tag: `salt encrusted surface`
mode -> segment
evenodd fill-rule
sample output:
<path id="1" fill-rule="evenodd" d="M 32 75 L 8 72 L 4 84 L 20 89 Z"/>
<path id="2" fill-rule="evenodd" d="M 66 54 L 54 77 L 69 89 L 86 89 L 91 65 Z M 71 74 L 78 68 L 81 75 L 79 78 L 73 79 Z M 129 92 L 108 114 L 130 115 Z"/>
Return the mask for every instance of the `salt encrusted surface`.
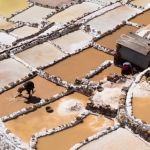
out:
<path id="1" fill-rule="evenodd" d="M 128 150 L 126 149 L 134 150 L 132 149 L 141 150 L 150 150 L 150 147 L 143 142 L 139 139 L 126 130 L 122 128 L 121 128 L 117 129 L 117 130 L 110 133 L 98 139 L 93 141 L 86 145 L 80 148 L 80 150 L 98 150 L 99 148 L 103 150 L 109 150 L 107 149 L 116 150 Z M 71 150 L 73 150 L 72 148 Z"/>
<path id="2" fill-rule="evenodd" d="M 18 52 L 24 50 L 25 47 L 31 47 L 52 38 L 56 38 L 67 33 L 68 31 L 67 26 L 73 23 L 77 25 L 83 25 L 81 29 L 96 38 L 100 37 L 101 33 L 99 29 L 96 29 L 91 26 L 87 26 L 82 24 L 104 13 L 121 5 L 121 3 L 116 3 L 104 8 L 105 9 L 100 9 L 101 6 L 106 6 L 107 2 L 109 5 L 109 1 L 114 2 L 113 0 L 106 0 L 106 3 L 97 0 L 98 1 L 91 0 L 92 3 L 100 4 L 98 9 L 94 12 L 90 14 L 84 14 L 81 18 L 75 19 L 69 23 L 61 24 L 56 24 L 51 28 L 50 28 L 39 35 L 29 39 L 29 41 L 38 40 L 33 42 L 29 46 L 28 40 L 24 40 L 20 45 L 25 42 L 27 45 L 23 48 L 14 49 L 13 52 Z M 1 142 L 0 143 L 0 147 L 7 149 L 15 149 L 17 150 L 25 148 L 28 150 L 30 150 L 29 146 L 24 143 L 17 138 L 11 132 L 4 127 L 3 123 L 0 123 L 0 128 L 2 132 L 3 136 L 0 135 Z M 44 72 L 36 70 L 20 59 L 13 57 L 13 54 L 10 56 L 15 59 L 31 70 L 39 74 L 45 78 L 49 80 L 67 88 L 74 88 L 73 90 L 77 88 L 81 88 L 84 86 L 79 86 L 77 87 L 66 82 L 54 76 L 48 76 L 44 74 Z M 131 111 L 132 113 L 132 108 L 131 104 L 132 100 L 132 94 L 137 94 L 142 95 L 140 89 L 143 90 L 138 83 L 143 74 L 148 70 L 145 70 L 141 75 L 137 77 L 135 83 L 131 87 L 128 93 L 127 98 L 127 110 L 129 115 Z M 19 22 L 18 27 L 26 25 L 39 27 L 41 29 L 45 27 L 48 23 L 48 21 L 44 19 L 51 16 L 55 13 L 57 13 L 68 7 L 64 5 L 62 8 L 55 10 L 51 8 L 52 11 L 41 17 L 34 22 L 42 21 L 39 23 L 31 24 L 27 19 L 27 23 Z M 76 124 L 80 120 L 75 119 L 70 123 L 54 129 L 55 130 L 51 129 L 47 131 L 43 131 L 39 133 L 35 133 L 35 136 L 32 137 L 30 144 L 34 148 L 37 138 L 49 134 L 63 130 L 65 128 L 70 127 Z M 121 125 L 118 124 L 108 129 L 94 135 L 85 140 L 81 143 L 77 144 L 73 149 L 76 149 L 92 140 L 96 139 L 101 136 L 110 132 L 117 129 Z M 32 111 L 36 108 L 34 106 L 33 108 L 23 109 L 21 111 L 15 112 L 7 116 L 2 117 L 2 121 L 5 121 L 14 118 L 19 115 Z M 64 114 L 68 113 L 72 109 L 76 111 L 77 109 L 81 109 L 80 104 L 76 102 L 68 103 L 70 109 L 65 109 L 63 106 Z M 41 100 L 37 107 L 39 107 L 57 99 L 62 96 L 64 96 L 64 93 L 54 95 L 52 99 Z M 82 50 L 80 46 L 87 45 L 84 47 L 93 46 L 97 46 L 92 42 L 84 44 L 84 42 L 79 43 L 79 49 L 75 46 L 75 50 L 70 53 L 74 54 Z M 101 69 L 105 69 L 109 63 L 106 62 L 94 70 L 91 70 L 87 76 L 91 76 Z M 25 10 L 19 10 L 23 13 L 16 13 L 9 18 L 15 15 L 16 17 L 31 9 L 33 5 L 35 7 L 40 7 L 30 3 L 30 7 Z M 100 46 L 99 49 L 105 52 L 114 55 L 113 51 Z M 71 55 L 67 55 L 47 65 L 52 65 L 57 62 Z M 8 57 L 10 53 L 5 53 L 2 55 L 0 55 L 0 60 Z M 127 22 L 125 23 L 130 24 L 139 28 L 141 26 L 135 23 Z M 103 86 L 107 91 L 107 88 L 112 88 L 112 85 L 108 84 L 109 85 L 103 84 Z M 6 89 L 3 88 L 0 92 L 3 92 L 11 87 L 9 84 Z M 79 116 L 79 119 L 89 114 L 88 110 L 84 115 Z M 134 6 L 130 5 L 131 10 L 137 10 Z M 58 32 L 52 37 L 50 37 L 49 33 L 53 33 Z M 120 105 L 121 109 L 120 108 L 119 113 L 124 112 L 122 109 L 122 105 Z M 127 2 L 127 0 L 121 0 L 122 4 Z M 80 27 L 75 28 L 71 26 L 72 30 L 76 30 Z M 66 28 L 62 31 L 56 31 L 61 28 Z M 142 8 L 138 7 L 139 11 L 143 12 Z M 132 83 L 123 86 L 129 87 Z M 109 28 L 111 29 L 115 29 L 115 26 Z M 32 22 L 36 17 L 31 19 L 31 23 Z M 145 89 L 147 89 L 145 82 L 144 84 Z M 128 19 L 130 14 L 126 14 Z M 13 28 L 8 30 L 8 34 Z M 15 38 L 19 38 L 18 37 L 12 34 Z M 89 86 L 84 85 L 85 89 Z M 26 15 L 29 16 L 34 16 L 29 14 Z M 118 26 L 118 22 L 113 18 L 116 22 Z M 3 132 L 7 130 L 7 134 Z M 141 123 L 138 119 L 135 120 Z M 3 45 L 2 47 L 8 47 L 4 45 Z M 139 89 L 140 92 L 136 93 Z M 127 4 L 126 7 L 130 7 Z M 51 7 L 45 6 L 43 6 L 49 8 Z M 149 9 L 146 6 L 145 9 Z M 145 96 L 148 93 L 144 93 Z M 131 115 L 130 117 L 134 119 Z M 133 90 L 137 90 L 136 92 Z M 87 0 L 85 1 L 91 1 Z"/>
<path id="3" fill-rule="evenodd" d="M 106 88 L 101 92 L 96 91 L 95 94 L 92 99 L 92 103 L 94 103 L 94 106 L 99 106 L 97 107 L 104 105 L 109 105 L 113 108 L 117 109 L 119 104 L 119 98 L 121 91 L 121 89 L 116 87 L 117 88 Z"/>
<path id="4" fill-rule="evenodd" d="M 38 6 L 34 5 L 34 6 L 17 15 L 11 18 L 11 21 L 20 21 L 33 23 L 40 22 L 42 19 L 43 18 L 48 14 L 49 14 L 54 11 L 56 10 L 53 9 L 45 8 Z"/>
<path id="5" fill-rule="evenodd" d="M 12 45 L 12 41 L 13 42 L 17 39 L 11 35 L 8 34 L 3 32 L 0 32 L 0 37 L 1 41 L 0 42 L 3 44 Z"/>
<path id="6" fill-rule="evenodd" d="M 92 36 L 89 35 L 85 33 L 80 30 L 78 30 L 63 36 L 53 40 L 52 42 L 59 46 L 63 52 L 64 51 L 66 53 L 72 53 L 76 51 L 77 49 L 82 48 L 89 44 L 92 39 Z"/>
<path id="7" fill-rule="evenodd" d="M 111 10 L 100 16 L 88 22 L 87 24 L 98 30 L 102 33 L 106 32 L 106 31 L 111 29 L 119 24 L 121 24 L 123 20 L 124 21 L 125 21 L 137 13 L 141 12 L 141 10 L 134 8 L 132 8 L 128 6 L 121 6 L 113 10 Z M 117 14 L 119 15 L 114 15 Z"/>

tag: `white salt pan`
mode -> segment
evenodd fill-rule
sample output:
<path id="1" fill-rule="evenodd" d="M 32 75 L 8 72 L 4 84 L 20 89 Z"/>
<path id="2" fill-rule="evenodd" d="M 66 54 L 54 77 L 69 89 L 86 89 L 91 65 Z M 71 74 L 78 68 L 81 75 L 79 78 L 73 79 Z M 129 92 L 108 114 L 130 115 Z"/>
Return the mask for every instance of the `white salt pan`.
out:
<path id="1" fill-rule="evenodd" d="M 111 30 L 111 29 L 116 27 L 118 24 L 123 23 L 121 22 L 128 19 L 132 16 L 130 15 L 133 15 L 141 11 L 138 9 L 127 6 L 122 6 L 120 7 L 119 7 L 104 14 L 88 22 L 87 24 L 96 29 L 101 31 L 101 33 L 103 33 L 107 31 L 107 30 Z"/>
<path id="2" fill-rule="evenodd" d="M 99 138 L 98 140 L 95 140 L 84 146 L 79 149 L 81 150 L 150 150 L 150 147 L 143 142 L 132 134 L 126 130 L 121 128 L 119 128 L 119 129 L 108 134 L 104 136 Z"/>
<path id="3" fill-rule="evenodd" d="M 74 52 L 76 50 L 85 46 L 89 43 L 90 40 L 92 40 L 92 36 L 88 35 L 89 34 L 82 32 L 84 31 L 79 30 L 74 32 L 73 32 L 63 36 L 59 38 L 53 40 L 52 42 L 53 42 L 61 48 L 64 52 L 69 53 Z"/>
<path id="4" fill-rule="evenodd" d="M 12 36 L 2 32 L 0 32 L 0 41 L 2 44 L 11 45 L 12 45 L 12 41 L 13 43 L 16 39 L 16 38 Z"/>
<path id="5" fill-rule="evenodd" d="M 150 87 L 149 82 L 148 84 L 145 80 L 144 82 L 141 82 L 134 87 L 133 96 L 136 97 L 147 97 L 148 96 L 150 91 Z"/>
<path id="6" fill-rule="evenodd" d="M 119 88 L 106 88 L 101 92 L 96 91 L 94 97 L 93 95 L 92 102 L 93 102 L 95 106 L 106 105 L 110 105 L 112 107 L 117 109 L 119 104 L 118 105 L 119 99 L 119 97 L 121 93 L 121 89 Z"/>
<path id="7" fill-rule="evenodd" d="M 39 22 L 43 19 L 42 18 L 54 11 L 56 10 L 53 9 L 40 7 L 35 5 L 34 6 L 19 14 L 12 18 L 10 19 L 13 21 L 17 21 L 30 22 L 32 23 Z"/>

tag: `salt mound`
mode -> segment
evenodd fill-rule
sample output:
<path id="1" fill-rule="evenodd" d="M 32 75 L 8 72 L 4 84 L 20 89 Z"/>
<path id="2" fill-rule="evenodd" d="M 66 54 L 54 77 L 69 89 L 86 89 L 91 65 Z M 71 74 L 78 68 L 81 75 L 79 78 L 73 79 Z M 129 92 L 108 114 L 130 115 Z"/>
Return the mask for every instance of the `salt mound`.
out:
<path id="1" fill-rule="evenodd" d="M 101 92 L 97 92 L 96 90 L 95 94 L 92 99 L 93 103 L 95 106 L 106 105 L 110 105 L 112 107 L 117 109 L 118 108 L 119 98 L 119 97 L 121 93 L 121 89 L 119 88 L 106 88 Z"/>
<path id="2" fill-rule="evenodd" d="M 70 99 L 72 100 L 65 101 L 60 103 L 58 109 L 58 113 L 61 115 L 68 115 L 76 113 L 79 111 L 81 111 L 83 108 L 83 104 L 79 101 L 75 99 Z"/>

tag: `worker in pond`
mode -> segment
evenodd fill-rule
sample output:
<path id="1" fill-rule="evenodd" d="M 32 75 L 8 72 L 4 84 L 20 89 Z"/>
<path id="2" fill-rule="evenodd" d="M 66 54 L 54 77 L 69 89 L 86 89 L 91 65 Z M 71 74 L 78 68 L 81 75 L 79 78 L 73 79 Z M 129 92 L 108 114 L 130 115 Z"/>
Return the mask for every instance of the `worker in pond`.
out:
<path id="1" fill-rule="evenodd" d="M 130 62 L 124 62 L 122 68 L 121 72 L 122 76 L 127 75 L 133 74 L 133 71 L 132 66 Z"/>
<path id="2" fill-rule="evenodd" d="M 31 94 L 31 90 L 33 95 L 34 91 L 32 90 L 35 88 L 34 85 L 35 84 L 31 81 L 28 81 L 24 83 L 23 86 L 18 88 L 19 95 L 17 96 L 21 96 L 23 91 L 26 90 L 27 91 L 27 95 L 28 93 L 30 98 Z"/>

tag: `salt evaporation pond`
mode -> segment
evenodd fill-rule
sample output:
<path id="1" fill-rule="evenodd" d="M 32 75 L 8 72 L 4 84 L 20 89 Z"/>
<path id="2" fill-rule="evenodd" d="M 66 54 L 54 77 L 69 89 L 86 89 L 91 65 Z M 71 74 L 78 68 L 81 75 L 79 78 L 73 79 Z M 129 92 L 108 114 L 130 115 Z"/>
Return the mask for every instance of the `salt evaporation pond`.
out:
<path id="1" fill-rule="evenodd" d="M 3 32 L 0 32 L 0 37 L 1 41 L 0 42 L 3 44 L 8 45 L 12 45 L 12 43 L 17 39 L 11 35 L 8 34 Z"/>
<path id="2" fill-rule="evenodd" d="M 87 74 L 90 70 L 95 68 L 102 64 L 104 61 L 108 60 L 112 60 L 113 58 L 114 57 L 110 55 L 98 50 L 94 48 L 89 48 L 77 54 L 67 58 L 66 59 L 61 61 L 54 65 L 49 67 L 44 70 L 45 71 L 50 74 L 53 75 L 60 77 L 64 80 L 69 82 L 74 83 L 76 78 L 78 77 L 82 77 Z"/>
<path id="3" fill-rule="evenodd" d="M 102 137 L 101 137 L 98 139 L 93 141 L 88 144 L 87 144 L 79 149 L 80 150 L 150 150 L 150 147 L 141 140 L 136 137 L 128 131 L 122 128 L 120 128 Z"/>
<path id="4" fill-rule="evenodd" d="M 5 124 L 7 128 L 25 142 L 29 143 L 31 136 L 37 132 L 50 129 L 64 124 L 68 123 L 72 120 L 85 108 L 88 97 L 85 96 L 81 94 L 75 92 L 75 93 L 65 96 L 64 97 L 59 99 L 56 101 L 40 108 L 35 111 L 23 116 L 21 116 L 16 119 L 6 122 Z M 52 106 L 50 107 L 54 110 L 53 113 L 48 113 L 45 108 L 47 107 L 45 106 Z M 49 90 L 47 89 L 47 91 L 51 91 Z"/>
<path id="5" fill-rule="evenodd" d="M 84 13 L 91 12 L 95 10 L 99 7 L 100 7 L 100 5 L 89 2 L 82 2 L 84 3 L 74 5 L 66 9 L 61 12 L 58 13 L 54 15 L 48 19 L 51 22 L 55 22 L 59 23 L 60 22 L 64 23 L 69 22 L 74 19 L 78 19 L 77 18 L 82 16 Z"/>
<path id="6" fill-rule="evenodd" d="M 146 25 L 150 24 L 150 19 L 149 18 L 150 14 L 150 10 L 149 10 L 145 12 L 144 12 L 141 14 L 140 14 L 132 19 L 128 21 L 132 22 L 137 23 L 141 25 L 144 25 L 142 24 Z"/>
<path id="7" fill-rule="evenodd" d="M 34 34 L 40 30 L 37 28 L 25 26 L 22 27 L 18 28 L 11 32 L 12 33 L 22 38 L 22 37 L 26 37 L 31 35 Z"/>
<path id="8" fill-rule="evenodd" d="M 70 53 L 75 52 L 75 50 L 79 49 L 85 46 L 90 42 L 88 41 L 91 41 L 93 37 L 84 32 L 80 30 L 76 30 L 78 31 L 75 31 L 60 37 L 56 39 L 52 40 L 52 42 L 59 46 L 62 50 L 63 51 L 66 53 Z"/>
<path id="9" fill-rule="evenodd" d="M 143 1 L 139 0 L 136 0 L 129 2 L 134 5 L 145 7 L 146 6 L 150 3 L 150 0 L 141 0 Z"/>
<path id="10" fill-rule="evenodd" d="M 115 31 L 108 35 L 102 38 L 95 42 L 101 45 L 115 50 L 116 48 L 116 42 L 119 37 L 123 34 L 125 34 L 130 31 L 135 33 L 137 31 L 135 30 L 139 30 L 137 28 L 132 26 L 126 25 L 122 27 L 121 27 Z"/>
<path id="11" fill-rule="evenodd" d="M 23 91 L 23 96 L 19 97 L 15 97 L 19 94 L 17 91 L 17 89 L 23 85 L 23 84 L 18 85 L 15 87 L 1 94 L 0 95 L 0 100 L 1 98 L 0 105 L 0 117 L 4 116 L 9 115 L 12 113 L 22 109 L 22 108 L 29 107 L 39 102 L 43 98 L 53 97 L 52 96 L 61 92 L 65 90 L 65 88 L 55 85 L 55 84 L 48 81 L 47 80 L 37 76 L 30 80 L 34 82 L 35 86 L 35 91 L 33 95 L 28 100 L 28 94 L 26 94 L 26 91 Z"/>
<path id="12" fill-rule="evenodd" d="M 42 18 L 54 11 L 55 11 L 54 9 L 46 8 L 34 5 L 34 6 L 28 9 L 17 15 L 10 19 L 13 21 L 20 21 L 33 23 L 42 21 Z"/>
<path id="13" fill-rule="evenodd" d="M 114 28 L 119 24 L 128 19 L 133 15 L 134 15 L 139 12 L 140 12 L 140 10 L 135 8 L 133 8 L 129 6 L 120 6 L 122 7 L 118 7 L 105 13 L 100 16 L 93 19 L 86 24 L 89 25 L 93 28 L 97 29 L 98 30 L 102 32 L 100 33 L 103 33 Z"/>
<path id="14" fill-rule="evenodd" d="M 62 4 L 66 4 L 71 2 L 71 0 L 41 0 L 43 1 L 39 0 L 31 0 L 32 2 L 36 2 L 43 5 L 47 5 L 55 7 L 57 6 L 61 6 Z"/>
<path id="15" fill-rule="evenodd" d="M 48 42 L 45 42 L 45 43 L 38 45 L 35 46 L 26 50 L 16 54 L 16 56 L 23 60 L 33 67 L 36 67 L 34 68 L 41 66 L 46 65 L 46 64 L 51 62 L 65 55 L 64 54 L 63 52 L 62 52 L 54 46 Z"/>
<path id="16" fill-rule="evenodd" d="M 21 10 L 24 9 L 29 6 L 28 2 L 25 0 L 0 0 L 0 15 L 6 17 L 10 17 L 11 15 L 12 14 Z"/>
<path id="17" fill-rule="evenodd" d="M 101 72 L 95 75 L 91 78 L 89 79 L 92 81 L 98 81 L 102 80 L 107 77 L 110 73 L 115 73 L 120 76 L 121 76 L 121 68 L 118 67 L 114 65 L 112 65 L 108 67 Z"/>
<path id="18" fill-rule="evenodd" d="M 51 135 L 44 137 L 38 139 L 37 148 L 39 150 L 50 150 L 48 149 L 55 150 L 67 150 L 71 148 L 71 147 L 77 143 L 81 142 L 90 136 L 111 126 L 115 123 L 111 120 L 101 116 L 89 115 L 83 121 L 83 123 L 81 123 L 71 128 L 69 128 L 65 130 L 59 132 L 52 135 Z"/>
<path id="19" fill-rule="evenodd" d="M 30 70 L 29 70 L 23 65 L 11 58 L 7 59 L 2 60 L 4 61 L 0 61 L 0 79 L 1 77 L 0 84 L 0 88 L 2 88 L 8 84 L 9 83 L 17 80 L 20 79 L 20 78 L 26 76 L 29 72 L 30 74 Z"/>
<path id="20" fill-rule="evenodd" d="M 5 20 L 1 18 L 0 19 L 0 29 L 7 29 L 12 28 L 16 26 L 18 25 L 13 23 L 12 23 Z"/>

